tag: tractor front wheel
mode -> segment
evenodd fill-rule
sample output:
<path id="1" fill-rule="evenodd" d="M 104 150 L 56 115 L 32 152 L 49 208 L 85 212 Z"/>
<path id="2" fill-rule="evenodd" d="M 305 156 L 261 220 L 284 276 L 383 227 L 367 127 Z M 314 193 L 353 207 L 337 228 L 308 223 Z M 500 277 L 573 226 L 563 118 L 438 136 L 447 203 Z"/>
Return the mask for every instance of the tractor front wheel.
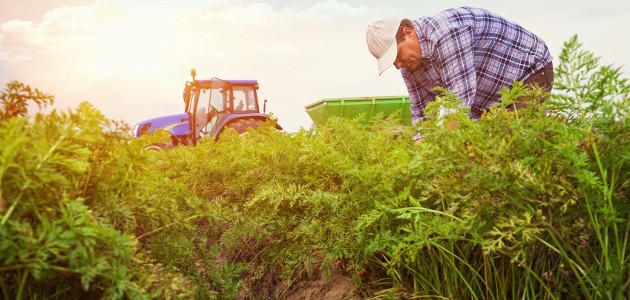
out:
<path id="1" fill-rule="evenodd" d="M 163 143 L 155 143 L 145 147 L 144 146 L 144 150 L 149 151 L 163 151 L 168 150 L 173 148 L 173 145 L 171 145 Z"/>

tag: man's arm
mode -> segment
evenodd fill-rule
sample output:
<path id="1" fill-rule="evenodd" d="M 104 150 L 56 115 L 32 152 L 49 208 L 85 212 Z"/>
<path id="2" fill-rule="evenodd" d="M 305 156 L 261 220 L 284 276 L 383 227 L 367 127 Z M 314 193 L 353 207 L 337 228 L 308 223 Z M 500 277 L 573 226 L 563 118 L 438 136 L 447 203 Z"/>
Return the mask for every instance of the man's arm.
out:
<path id="1" fill-rule="evenodd" d="M 410 105 L 411 119 L 412 125 L 414 125 L 421 121 L 425 119 L 424 110 L 428 102 L 434 100 L 434 95 L 432 94 L 426 89 L 420 86 L 416 81 L 409 77 L 410 76 L 407 72 L 402 72 L 402 77 L 407 88 L 409 94 L 410 100 Z M 419 132 L 413 139 L 418 140 L 422 138 L 422 136 Z"/>

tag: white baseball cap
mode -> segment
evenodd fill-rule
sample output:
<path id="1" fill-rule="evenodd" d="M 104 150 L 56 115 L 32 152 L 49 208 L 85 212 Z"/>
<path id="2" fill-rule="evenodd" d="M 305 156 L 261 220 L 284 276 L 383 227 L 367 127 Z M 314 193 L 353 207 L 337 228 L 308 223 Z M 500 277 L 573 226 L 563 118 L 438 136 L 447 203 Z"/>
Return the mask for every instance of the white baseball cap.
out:
<path id="1" fill-rule="evenodd" d="M 377 59 L 379 76 L 380 75 L 395 62 L 397 54 L 397 49 L 396 34 L 399 28 L 402 18 L 390 18 L 388 19 L 380 20 L 373 23 L 368 26 L 366 34 L 366 40 L 370 53 Z"/>

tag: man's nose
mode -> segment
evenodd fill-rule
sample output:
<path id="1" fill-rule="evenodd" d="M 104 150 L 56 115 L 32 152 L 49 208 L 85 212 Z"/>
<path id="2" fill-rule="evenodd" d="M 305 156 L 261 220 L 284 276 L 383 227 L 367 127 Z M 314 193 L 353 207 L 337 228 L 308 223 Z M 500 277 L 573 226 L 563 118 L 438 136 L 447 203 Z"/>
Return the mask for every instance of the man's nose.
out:
<path id="1" fill-rule="evenodd" d="M 397 68 L 395 69 L 400 69 L 402 66 L 402 64 L 397 58 L 394 63 L 394 66 Z"/>

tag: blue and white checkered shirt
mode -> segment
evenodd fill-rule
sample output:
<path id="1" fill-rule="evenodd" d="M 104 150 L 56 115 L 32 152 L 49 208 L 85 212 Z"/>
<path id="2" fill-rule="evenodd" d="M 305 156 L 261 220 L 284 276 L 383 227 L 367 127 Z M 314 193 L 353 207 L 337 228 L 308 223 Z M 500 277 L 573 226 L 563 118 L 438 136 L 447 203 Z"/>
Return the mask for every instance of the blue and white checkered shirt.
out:
<path id="1" fill-rule="evenodd" d="M 424 110 L 427 103 L 434 100 L 437 92 L 431 90 L 436 87 L 442 87 L 459 96 L 463 101 L 463 105 L 471 108 L 470 117 L 476 119 L 480 117 L 484 110 L 500 100 L 499 91 L 505 87 L 511 87 L 514 80 L 523 81 L 552 61 L 552 57 L 544 41 L 519 25 L 491 12 L 478 8 L 462 7 L 462 8 L 450 9 L 433 16 L 420 18 L 411 22 L 417 34 L 422 52 L 422 66 L 413 74 L 402 68 L 401 73 L 410 95 L 412 124 L 424 119 Z"/>

